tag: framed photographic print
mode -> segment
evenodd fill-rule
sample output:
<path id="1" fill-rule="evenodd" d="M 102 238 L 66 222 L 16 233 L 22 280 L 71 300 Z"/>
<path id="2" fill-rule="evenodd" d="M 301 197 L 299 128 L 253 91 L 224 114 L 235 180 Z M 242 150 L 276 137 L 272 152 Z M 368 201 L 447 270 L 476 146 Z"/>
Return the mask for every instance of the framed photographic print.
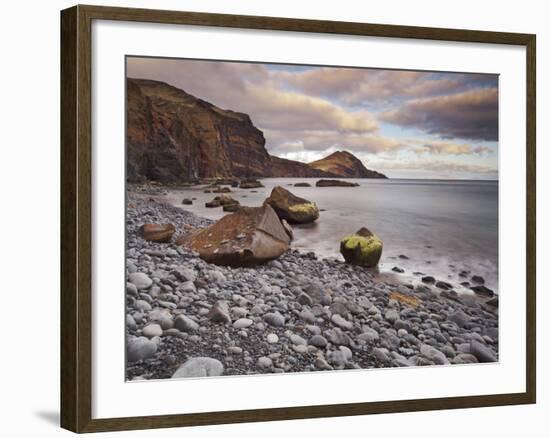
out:
<path id="1" fill-rule="evenodd" d="M 76 6 L 61 12 L 62 209 L 61 426 L 77 432 L 152 428 L 535 403 L 535 35 L 525 34 L 87 6 Z"/>

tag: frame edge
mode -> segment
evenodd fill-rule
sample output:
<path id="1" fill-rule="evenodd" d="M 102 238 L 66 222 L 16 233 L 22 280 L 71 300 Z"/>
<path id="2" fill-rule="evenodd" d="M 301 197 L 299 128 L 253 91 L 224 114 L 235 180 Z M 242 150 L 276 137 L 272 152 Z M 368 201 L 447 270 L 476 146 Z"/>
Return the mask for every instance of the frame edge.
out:
<path id="1" fill-rule="evenodd" d="M 536 222 L 536 35 L 528 34 L 361 23 L 203 13 L 77 5 L 61 12 L 61 295 L 61 427 L 77 433 L 107 431 L 300 419 L 477 407 L 529 404 L 536 403 Z M 527 358 L 526 389 L 524 393 L 366 403 L 218 412 L 141 417 L 92 419 L 91 312 L 91 192 L 91 23 L 93 19 L 104 19 L 259 29 L 423 39 L 520 45 L 526 47 L 527 69 L 527 312 Z"/>

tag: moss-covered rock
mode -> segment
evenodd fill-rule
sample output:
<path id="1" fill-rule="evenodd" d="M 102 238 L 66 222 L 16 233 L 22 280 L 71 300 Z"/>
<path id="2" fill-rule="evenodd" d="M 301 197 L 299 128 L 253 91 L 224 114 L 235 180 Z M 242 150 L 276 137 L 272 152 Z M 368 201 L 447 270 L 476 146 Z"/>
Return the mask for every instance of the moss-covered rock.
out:
<path id="1" fill-rule="evenodd" d="M 284 219 L 292 224 L 303 224 L 315 221 L 319 216 L 319 209 L 316 203 L 294 195 L 289 191 L 277 185 L 272 191 L 270 197 L 265 200 L 265 203 L 270 205 L 273 208 L 280 219 Z"/>
<path id="2" fill-rule="evenodd" d="M 369 230 L 363 227 L 354 234 L 346 236 L 341 240 L 340 247 L 340 251 L 347 263 L 368 267 L 376 267 L 381 257 L 383 246 L 383 242 Z"/>

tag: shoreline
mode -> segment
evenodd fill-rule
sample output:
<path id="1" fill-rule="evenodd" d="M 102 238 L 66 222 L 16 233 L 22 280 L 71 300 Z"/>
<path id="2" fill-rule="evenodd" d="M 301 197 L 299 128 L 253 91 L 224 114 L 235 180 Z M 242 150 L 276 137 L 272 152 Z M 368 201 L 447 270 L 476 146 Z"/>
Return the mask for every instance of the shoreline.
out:
<path id="1" fill-rule="evenodd" d="M 172 243 L 151 243 L 138 236 L 138 229 L 144 223 L 172 223 L 177 230 L 171 241 L 190 227 L 204 227 L 214 222 L 186 210 L 148 197 L 161 196 L 169 189 L 157 185 L 151 193 L 127 193 L 127 282 L 126 299 L 128 357 L 137 360 L 129 363 L 126 372 L 128 380 L 170 378 L 182 364 L 193 358 L 206 357 L 223 364 L 223 375 L 375 368 L 383 367 L 473 363 L 498 360 L 498 308 L 489 306 L 477 296 L 461 296 L 437 291 L 431 285 L 413 286 L 382 278 L 363 268 L 351 265 L 333 258 L 321 259 L 313 253 L 304 253 L 292 248 L 277 259 L 253 268 L 228 268 L 205 263 L 198 255 Z M 224 323 L 214 322 L 210 315 L 221 305 Z M 130 277 L 132 273 L 142 273 L 147 280 L 140 283 Z"/>

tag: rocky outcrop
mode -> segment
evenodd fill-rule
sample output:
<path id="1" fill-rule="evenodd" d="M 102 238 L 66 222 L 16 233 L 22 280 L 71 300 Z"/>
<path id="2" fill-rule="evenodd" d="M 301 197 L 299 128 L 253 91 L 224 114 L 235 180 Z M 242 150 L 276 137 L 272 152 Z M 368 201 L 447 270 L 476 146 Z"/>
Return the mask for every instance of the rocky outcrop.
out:
<path id="1" fill-rule="evenodd" d="M 353 264 L 371 268 L 376 267 L 381 257 L 383 246 L 382 241 L 369 230 L 367 228 L 363 227 L 354 234 L 344 237 L 341 242 L 340 251 L 346 262 Z"/>
<path id="2" fill-rule="evenodd" d="M 312 167 L 306 163 L 285 159 L 273 156 L 271 156 L 271 177 L 316 177 L 325 178 L 335 177 L 338 176 Z"/>
<path id="3" fill-rule="evenodd" d="M 319 209 L 315 203 L 295 195 L 282 187 L 276 186 L 272 191 L 270 196 L 264 201 L 271 206 L 280 219 L 288 221 L 291 224 L 301 224 L 313 222 L 319 217 Z"/>
<path id="4" fill-rule="evenodd" d="M 164 243 L 169 242 L 171 238 L 175 232 L 175 227 L 171 224 L 154 224 L 148 223 L 143 225 L 140 229 L 140 233 L 143 239 L 149 241 L 153 242 Z"/>
<path id="5" fill-rule="evenodd" d="M 237 212 L 229 214 L 210 226 L 192 234 L 181 237 L 177 242 L 197 252 L 202 259 L 210 263 L 226 266 L 238 267 L 245 266 L 253 266 L 278 257 L 289 249 L 290 238 L 277 215 L 268 204 L 261 207 L 241 207 Z"/>
<path id="6" fill-rule="evenodd" d="M 345 177 L 380 178 L 385 176 L 364 167 L 361 162 L 349 152 L 337 152 L 321 160 L 308 164 L 269 155 L 265 147 L 265 139 L 262 131 L 255 127 L 247 114 L 219 108 L 166 83 L 152 80 L 127 78 L 127 178 L 130 182 L 153 181 L 164 183 L 176 183 L 222 179 L 218 184 L 236 185 L 236 178 L 279 177 L 305 177 L 334 178 Z"/>
<path id="7" fill-rule="evenodd" d="M 127 176 L 130 181 L 138 181 L 144 179 L 166 183 L 196 180 L 200 178 L 231 177 L 250 177 L 269 176 L 271 163 L 269 154 L 265 148 L 265 140 L 262 132 L 253 125 L 248 115 L 228 110 L 224 110 L 165 83 L 149 80 L 127 78 Z"/>
<path id="8" fill-rule="evenodd" d="M 355 187 L 359 186 L 359 184 L 346 181 L 334 180 L 328 180 L 324 179 L 316 182 L 316 187 Z"/>
<path id="9" fill-rule="evenodd" d="M 360 160 L 348 151 L 337 151 L 322 159 L 309 163 L 309 166 L 315 169 L 331 174 L 332 176 L 348 178 L 387 178 L 386 176 L 378 172 L 366 168 L 361 160 Z"/>

